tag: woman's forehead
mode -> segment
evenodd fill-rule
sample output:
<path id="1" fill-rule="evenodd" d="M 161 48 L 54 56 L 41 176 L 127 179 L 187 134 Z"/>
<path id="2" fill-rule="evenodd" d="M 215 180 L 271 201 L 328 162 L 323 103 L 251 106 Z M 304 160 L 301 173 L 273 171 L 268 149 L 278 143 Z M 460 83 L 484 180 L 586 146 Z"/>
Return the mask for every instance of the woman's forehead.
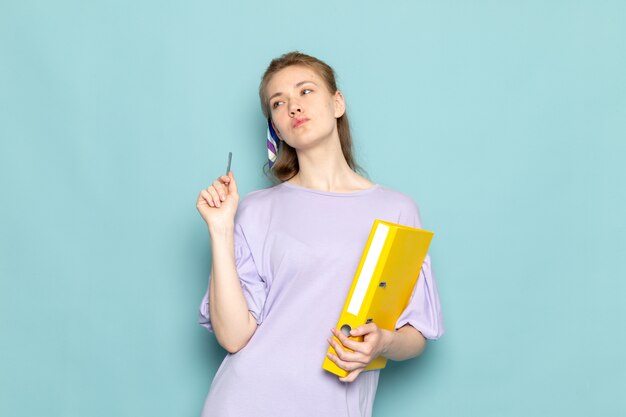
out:
<path id="1" fill-rule="evenodd" d="M 320 78 L 314 70 L 310 68 L 301 66 L 290 66 L 281 70 L 272 76 L 268 82 L 266 91 L 269 97 L 277 93 L 292 89 L 299 83 L 306 81 L 311 81 L 320 86 L 321 82 Z"/>

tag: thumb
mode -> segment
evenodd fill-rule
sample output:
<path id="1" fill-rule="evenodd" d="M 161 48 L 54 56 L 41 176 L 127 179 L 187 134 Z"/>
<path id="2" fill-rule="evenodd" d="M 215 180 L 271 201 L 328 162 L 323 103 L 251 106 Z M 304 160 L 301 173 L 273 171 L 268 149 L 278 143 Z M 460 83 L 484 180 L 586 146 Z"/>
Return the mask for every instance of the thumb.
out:
<path id="1" fill-rule="evenodd" d="M 361 326 L 354 328 L 350 331 L 350 336 L 360 336 L 364 334 L 363 327 Z"/>
<path id="2" fill-rule="evenodd" d="M 229 193 L 238 193 L 237 185 L 235 180 L 234 175 L 232 171 L 229 171 L 228 175 L 231 179 L 230 183 L 229 184 Z"/>

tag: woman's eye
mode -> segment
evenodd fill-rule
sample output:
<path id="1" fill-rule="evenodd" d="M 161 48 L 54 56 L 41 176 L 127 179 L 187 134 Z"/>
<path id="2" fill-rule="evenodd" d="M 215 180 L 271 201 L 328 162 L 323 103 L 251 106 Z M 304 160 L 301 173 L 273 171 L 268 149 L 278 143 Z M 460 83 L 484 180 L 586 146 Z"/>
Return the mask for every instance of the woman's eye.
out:
<path id="1" fill-rule="evenodd" d="M 308 92 L 312 92 L 312 90 L 310 89 L 303 89 L 302 92 L 304 94 L 308 94 Z"/>
<path id="2" fill-rule="evenodd" d="M 274 109 L 281 103 L 283 102 L 280 101 L 276 101 L 272 104 L 272 108 L 274 108 Z"/>

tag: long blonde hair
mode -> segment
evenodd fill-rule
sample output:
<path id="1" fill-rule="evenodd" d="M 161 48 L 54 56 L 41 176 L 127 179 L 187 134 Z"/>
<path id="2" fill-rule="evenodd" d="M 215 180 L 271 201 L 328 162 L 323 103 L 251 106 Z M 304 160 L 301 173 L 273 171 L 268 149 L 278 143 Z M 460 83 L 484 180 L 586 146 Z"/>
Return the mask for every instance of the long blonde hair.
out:
<path id="1" fill-rule="evenodd" d="M 332 68 L 324 62 L 316 58 L 297 51 L 292 51 L 272 60 L 268 67 L 263 75 L 259 88 L 259 95 L 262 111 L 267 120 L 270 116 L 270 110 L 267 98 L 266 89 L 271 77 L 284 68 L 297 65 L 307 67 L 315 71 L 324 81 L 331 94 L 335 93 L 338 89 L 336 83 L 335 74 Z M 277 158 L 270 170 L 269 163 L 265 165 L 267 169 L 266 174 L 275 182 L 285 182 L 297 174 L 299 170 L 299 165 L 295 149 L 284 141 L 280 142 Z M 354 157 L 353 144 L 348 120 L 347 111 L 337 119 L 337 128 L 343 155 L 350 168 L 357 172 L 365 173 L 363 169 L 358 165 Z"/>

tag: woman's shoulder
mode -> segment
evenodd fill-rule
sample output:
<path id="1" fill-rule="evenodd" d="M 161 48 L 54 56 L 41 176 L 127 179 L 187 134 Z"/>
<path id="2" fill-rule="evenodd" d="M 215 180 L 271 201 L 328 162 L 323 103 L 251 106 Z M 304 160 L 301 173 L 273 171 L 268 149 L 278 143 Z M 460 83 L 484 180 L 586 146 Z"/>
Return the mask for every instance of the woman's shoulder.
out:
<path id="1" fill-rule="evenodd" d="M 398 223 L 409 225 L 409 226 L 421 228 L 422 226 L 421 215 L 419 207 L 414 198 L 408 193 L 393 188 L 381 186 L 384 191 L 385 195 L 384 197 L 386 201 L 393 205 L 398 214 Z"/>
<path id="2" fill-rule="evenodd" d="M 266 204 L 270 203 L 273 199 L 275 199 L 280 188 L 280 184 L 276 185 L 251 191 L 246 194 L 240 201 L 240 206 L 259 205 Z"/>
<path id="3" fill-rule="evenodd" d="M 279 190 L 278 185 L 265 188 L 259 189 L 248 192 L 239 202 L 237 212 L 237 216 L 241 219 L 246 218 L 250 216 L 255 217 L 259 215 L 264 215 L 271 211 L 274 202 L 278 196 Z"/>
<path id="4" fill-rule="evenodd" d="M 389 200 L 396 204 L 409 207 L 417 207 L 417 204 L 413 197 L 406 192 L 390 187 L 383 185 L 378 185 L 384 194 L 384 198 Z"/>

